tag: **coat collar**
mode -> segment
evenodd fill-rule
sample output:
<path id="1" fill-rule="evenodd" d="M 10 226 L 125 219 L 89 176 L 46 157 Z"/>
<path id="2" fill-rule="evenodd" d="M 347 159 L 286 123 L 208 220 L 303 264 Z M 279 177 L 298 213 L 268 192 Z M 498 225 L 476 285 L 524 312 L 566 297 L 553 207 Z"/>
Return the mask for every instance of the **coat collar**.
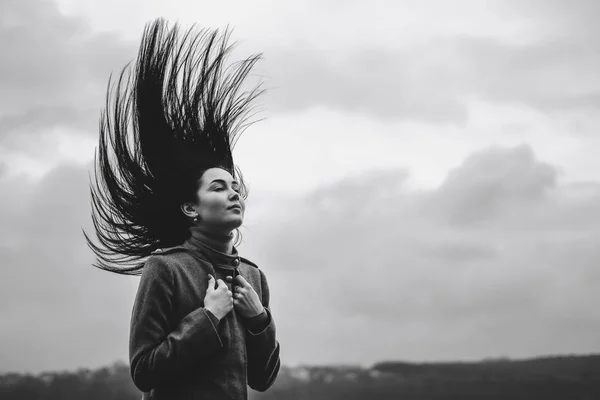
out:
<path id="1" fill-rule="evenodd" d="M 240 265 L 240 257 L 236 248 L 234 246 L 233 249 L 232 254 L 227 254 L 217 250 L 204 243 L 192 235 L 190 235 L 183 245 L 186 249 L 196 256 L 207 260 L 216 267 L 235 269 Z"/>

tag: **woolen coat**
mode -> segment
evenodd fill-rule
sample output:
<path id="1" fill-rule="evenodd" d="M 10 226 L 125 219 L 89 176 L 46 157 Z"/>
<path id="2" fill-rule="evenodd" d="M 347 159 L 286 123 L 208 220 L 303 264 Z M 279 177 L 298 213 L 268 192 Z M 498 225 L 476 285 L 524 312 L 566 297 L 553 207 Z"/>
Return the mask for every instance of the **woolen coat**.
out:
<path id="1" fill-rule="evenodd" d="M 275 324 L 270 309 L 270 295 L 266 275 L 255 264 L 239 256 L 235 249 L 232 255 L 221 253 L 207 246 L 192 236 L 180 246 L 157 251 L 149 257 L 143 269 L 132 313 L 130 335 L 130 367 L 134 384 L 144 393 L 143 399 L 164 400 L 194 400 L 199 399 L 222 400 L 246 400 L 248 396 L 248 386 L 259 391 L 266 391 L 276 379 L 280 366 L 280 346 L 277 340 Z M 236 312 L 235 308 L 220 320 L 204 307 L 204 299 L 208 286 L 209 274 L 224 281 L 227 276 L 241 275 L 253 286 L 266 310 L 262 316 L 246 319 Z"/>

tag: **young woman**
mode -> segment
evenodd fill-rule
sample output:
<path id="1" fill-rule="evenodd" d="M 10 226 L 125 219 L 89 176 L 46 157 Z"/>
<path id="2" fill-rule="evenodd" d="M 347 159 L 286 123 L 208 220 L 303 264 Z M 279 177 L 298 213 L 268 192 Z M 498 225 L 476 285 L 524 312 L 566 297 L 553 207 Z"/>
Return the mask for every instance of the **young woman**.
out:
<path id="1" fill-rule="evenodd" d="M 279 346 L 269 304 L 269 287 L 264 273 L 252 262 L 239 256 L 233 242 L 244 219 L 246 190 L 241 174 L 234 164 L 231 151 L 237 137 L 247 125 L 246 118 L 254 100 L 261 92 L 258 86 L 242 92 L 245 80 L 259 56 L 226 66 L 225 61 L 232 48 L 227 42 L 230 34 L 191 29 L 181 35 L 177 25 L 171 28 L 161 19 L 146 27 L 135 67 L 126 66 L 113 90 L 109 91 L 106 109 L 102 114 L 96 174 L 92 187 L 93 220 L 99 243 L 87 242 L 96 254 L 99 268 L 122 274 L 140 274 L 141 278 L 132 314 L 130 336 L 130 364 L 133 381 L 147 399 L 247 399 L 247 386 L 265 392 L 273 383 L 280 369 Z"/>

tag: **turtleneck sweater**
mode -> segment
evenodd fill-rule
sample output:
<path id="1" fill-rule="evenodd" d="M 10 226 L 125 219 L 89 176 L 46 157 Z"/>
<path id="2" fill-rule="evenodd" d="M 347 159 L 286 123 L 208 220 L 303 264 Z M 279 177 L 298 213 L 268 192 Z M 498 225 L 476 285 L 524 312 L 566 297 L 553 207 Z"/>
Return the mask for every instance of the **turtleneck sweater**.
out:
<path id="1" fill-rule="evenodd" d="M 230 255 L 237 255 L 237 251 L 233 245 L 233 233 L 229 234 L 212 234 L 207 232 L 198 226 L 193 226 L 189 229 L 191 237 L 197 240 L 201 244 L 209 248 L 219 254 Z"/>

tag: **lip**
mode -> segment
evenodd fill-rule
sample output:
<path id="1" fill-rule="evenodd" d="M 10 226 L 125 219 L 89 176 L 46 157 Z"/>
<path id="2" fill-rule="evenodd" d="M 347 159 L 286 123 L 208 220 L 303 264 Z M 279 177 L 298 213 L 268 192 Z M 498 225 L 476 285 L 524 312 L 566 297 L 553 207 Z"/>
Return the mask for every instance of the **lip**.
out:
<path id="1" fill-rule="evenodd" d="M 227 208 L 228 210 L 237 209 L 241 210 L 241 206 L 238 204 L 234 204 L 236 205 L 233 205 Z"/>

